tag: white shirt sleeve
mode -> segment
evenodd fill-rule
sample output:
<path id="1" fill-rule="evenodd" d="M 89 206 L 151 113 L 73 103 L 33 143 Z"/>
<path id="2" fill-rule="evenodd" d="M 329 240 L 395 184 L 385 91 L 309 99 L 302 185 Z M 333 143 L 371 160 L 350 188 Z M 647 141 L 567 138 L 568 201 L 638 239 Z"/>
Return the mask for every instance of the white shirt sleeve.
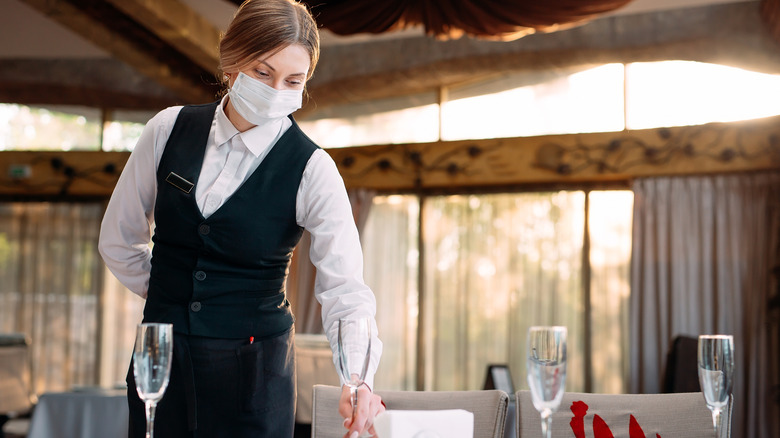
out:
<path id="1" fill-rule="evenodd" d="M 105 264 L 121 283 L 131 291 L 144 298 L 147 294 L 151 264 L 151 230 L 157 189 L 156 171 L 166 143 L 181 107 L 172 107 L 162 111 L 153 117 L 146 125 L 119 178 L 102 220 L 98 247 Z"/>
<path id="2" fill-rule="evenodd" d="M 363 280 L 363 257 L 359 237 L 344 184 L 334 161 L 324 150 L 318 149 L 308 160 L 299 189 L 296 206 L 298 223 L 311 233 L 310 259 L 316 268 L 315 296 L 322 306 L 322 323 L 333 352 L 334 365 L 338 366 L 337 347 L 338 319 L 349 316 L 366 316 L 372 319 L 371 361 L 365 381 L 373 390 L 373 381 L 382 351 L 375 320 L 376 301 L 373 293 Z"/>

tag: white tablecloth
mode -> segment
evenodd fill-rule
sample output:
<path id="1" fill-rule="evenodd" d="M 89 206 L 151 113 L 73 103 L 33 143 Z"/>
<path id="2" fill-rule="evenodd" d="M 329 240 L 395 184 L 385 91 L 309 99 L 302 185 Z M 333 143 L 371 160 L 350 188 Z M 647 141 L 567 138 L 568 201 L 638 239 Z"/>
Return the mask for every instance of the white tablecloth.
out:
<path id="1" fill-rule="evenodd" d="M 71 392 L 57 393 L 46 393 L 40 396 L 31 420 L 30 430 L 27 438 L 126 438 L 128 430 L 128 418 L 129 414 L 125 390 L 111 390 L 91 389 Z"/>
<path id="2" fill-rule="evenodd" d="M 374 425 L 378 438 L 474 438 L 474 416 L 471 412 L 460 409 L 452 410 L 386 410 L 375 417 Z"/>

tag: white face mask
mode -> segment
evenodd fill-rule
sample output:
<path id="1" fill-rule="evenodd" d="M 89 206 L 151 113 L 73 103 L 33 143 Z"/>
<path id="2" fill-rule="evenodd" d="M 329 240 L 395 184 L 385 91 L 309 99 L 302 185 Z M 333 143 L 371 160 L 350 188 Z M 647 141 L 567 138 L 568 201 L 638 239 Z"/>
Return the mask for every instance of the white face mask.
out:
<path id="1" fill-rule="evenodd" d="M 240 71 L 229 92 L 232 105 L 241 116 L 250 123 L 257 125 L 264 124 L 271 120 L 285 117 L 301 107 L 303 90 L 277 90 L 245 74 Z"/>

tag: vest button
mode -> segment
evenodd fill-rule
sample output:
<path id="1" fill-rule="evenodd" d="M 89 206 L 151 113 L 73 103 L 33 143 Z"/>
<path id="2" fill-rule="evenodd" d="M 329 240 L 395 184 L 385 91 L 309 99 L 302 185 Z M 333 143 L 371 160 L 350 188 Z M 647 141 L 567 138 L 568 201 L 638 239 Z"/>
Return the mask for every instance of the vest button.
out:
<path id="1" fill-rule="evenodd" d="M 200 311 L 202 307 L 201 303 L 196 301 L 197 302 L 192 302 L 190 305 L 190 310 L 194 312 L 198 312 Z"/>
<path id="2" fill-rule="evenodd" d="M 202 281 L 206 279 L 206 273 L 203 271 L 197 271 L 195 274 L 195 278 L 200 281 Z"/>
<path id="3" fill-rule="evenodd" d="M 205 224 L 201 224 L 198 228 L 198 232 L 202 235 L 206 235 L 209 234 L 210 230 L 210 229 L 209 225 Z"/>

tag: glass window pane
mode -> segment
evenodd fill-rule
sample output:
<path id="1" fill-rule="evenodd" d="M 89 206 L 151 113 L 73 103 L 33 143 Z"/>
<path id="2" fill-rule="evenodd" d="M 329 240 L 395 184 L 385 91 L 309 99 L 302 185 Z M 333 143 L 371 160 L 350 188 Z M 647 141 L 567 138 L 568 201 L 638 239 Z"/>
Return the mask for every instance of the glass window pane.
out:
<path id="1" fill-rule="evenodd" d="M 712 122 L 725 122 L 765 117 L 780 114 L 780 75 L 764 74 L 721 65 L 684 61 L 665 61 L 652 63 L 635 63 L 627 65 L 626 80 L 627 124 L 629 129 L 643 129 L 666 126 L 696 125 Z"/>
<path id="2" fill-rule="evenodd" d="M 99 109 L 93 108 L 68 106 L 44 107 L 34 107 L 12 104 L 0 104 L 0 150 L 98 150 L 101 140 L 101 114 Z"/>
<path id="3" fill-rule="evenodd" d="M 106 123 L 103 128 L 103 138 L 102 149 L 105 151 L 132 151 L 134 148 L 140 136 L 147 121 L 153 117 L 156 113 L 147 111 L 122 111 L 116 110 L 112 116 L 113 120 Z"/>
<path id="4" fill-rule="evenodd" d="M 576 72 L 545 72 L 529 77 L 529 72 L 489 82 L 449 90 L 449 97 L 442 110 L 442 140 L 453 140 L 610 131 L 621 131 L 624 125 L 623 86 L 624 70 L 622 64 L 610 64 Z"/>
<path id="5" fill-rule="evenodd" d="M 422 95 L 402 97 L 372 101 L 365 103 L 338 106 L 312 114 L 300 116 L 297 120 L 303 131 L 321 147 L 330 148 L 379 144 L 388 144 L 430 142 L 438 140 L 438 129 L 439 109 L 435 92 Z"/>

